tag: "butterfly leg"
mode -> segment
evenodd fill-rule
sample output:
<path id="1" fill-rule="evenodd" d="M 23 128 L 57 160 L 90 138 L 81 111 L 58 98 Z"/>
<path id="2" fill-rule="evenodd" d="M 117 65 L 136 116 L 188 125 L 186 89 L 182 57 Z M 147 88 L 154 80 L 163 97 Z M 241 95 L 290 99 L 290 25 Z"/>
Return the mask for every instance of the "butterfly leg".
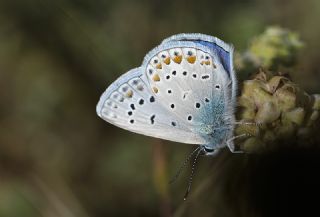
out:
<path id="1" fill-rule="evenodd" d="M 244 152 L 240 150 L 236 150 L 236 148 L 233 142 L 235 140 L 239 138 L 248 137 L 253 136 L 247 133 L 244 134 L 238 135 L 231 138 L 226 141 L 228 142 L 226 142 L 228 147 L 232 153 L 242 153 Z"/>

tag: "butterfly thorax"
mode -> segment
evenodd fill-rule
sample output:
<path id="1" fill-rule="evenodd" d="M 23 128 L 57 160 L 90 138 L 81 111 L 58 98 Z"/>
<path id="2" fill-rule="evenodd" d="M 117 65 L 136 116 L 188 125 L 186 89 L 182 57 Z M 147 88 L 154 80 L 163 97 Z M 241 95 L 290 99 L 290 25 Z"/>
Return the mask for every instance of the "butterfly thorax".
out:
<path id="1" fill-rule="evenodd" d="M 228 127 L 223 127 L 228 125 L 225 121 L 221 121 L 220 124 L 212 125 L 204 125 L 198 128 L 199 132 L 207 143 L 203 145 L 208 149 L 217 149 L 227 146 L 226 142 L 228 138 L 231 134 L 232 136 L 232 131 L 233 130 Z"/>

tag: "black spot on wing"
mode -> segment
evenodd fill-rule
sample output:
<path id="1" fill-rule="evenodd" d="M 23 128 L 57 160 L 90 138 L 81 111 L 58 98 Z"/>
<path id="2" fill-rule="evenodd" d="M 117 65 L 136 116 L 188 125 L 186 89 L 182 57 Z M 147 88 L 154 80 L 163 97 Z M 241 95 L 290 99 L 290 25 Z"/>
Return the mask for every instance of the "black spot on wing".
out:
<path id="1" fill-rule="evenodd" d="M 154 124 L 155 115 L 152 115 L 150 118 L 151 124 Z"/>
<path id="2" fill-rule="evenodd" d="M 150 100 L 151 103 L 155 102 L 155 100 L 154 96 L 151 96 L 149 100 Z"/>

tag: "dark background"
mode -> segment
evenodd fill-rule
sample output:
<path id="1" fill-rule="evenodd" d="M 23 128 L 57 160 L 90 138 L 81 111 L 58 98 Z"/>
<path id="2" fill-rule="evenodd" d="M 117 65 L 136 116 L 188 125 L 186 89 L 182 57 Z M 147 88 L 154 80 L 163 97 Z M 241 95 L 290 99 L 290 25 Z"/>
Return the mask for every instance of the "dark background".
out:
<path id="1" fill-rule="evenodd" d="M 108 85 L 124 72 L 141 64 L 144 55 L 166 37 L 180 32 L 198 32 L 216 36 L 234 45 L 237 51 L 244 50 L 251 39 L 265 30 L 267 26 L 278 25 L 292 30 L 300 34 L 305 46 L 300 55 L 299 64 L 293 78 L 310 93 L 320 92 L 319 84 L 320 76 L 319 56 L 320 52 L 320 30 L 319 26 L 320 0 L 266 0 L 224 1 L 213 0 L 182 1 L 156 0 L 152 1 L 106 0 L 23 0 L 0 0 L 0 216 L 9 217 L 22 216 L 26 217 L 37 216 L 51 217 L 56 216 L 168 216 L 179 211 L 186 186 L 188 173 L 184 173 L 174 185 L 167 185 L 168 181 L 174 174 L 191 147 L 187 145 L 173 143 L 145 137 L 128 132 L 110 125 L 98 118 L 95 112 L 95 107 L 101 94 Z M 211 168 L 217 159 L 204 158 L 200 163 L 194 185 L 196 186 L 210 173 L 216 172 Z"/>

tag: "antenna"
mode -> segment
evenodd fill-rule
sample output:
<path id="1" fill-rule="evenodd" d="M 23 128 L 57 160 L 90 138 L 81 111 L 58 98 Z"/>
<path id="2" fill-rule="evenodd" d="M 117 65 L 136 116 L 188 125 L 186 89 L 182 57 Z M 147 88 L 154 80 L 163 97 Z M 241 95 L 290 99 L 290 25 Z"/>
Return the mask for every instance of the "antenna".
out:
<path id="1" fill-rule="evenodd" d="M 199 149 L 195 158 L 192 165 L 191 173 L 189 179 L 188 187 L 186 192 L 184 196 L 184 200 L 186 200 L 191 189 L 191 187 L 193 179 L 195 168 L 197 161 L 198 158 L 200 154 L 203 149 L 201 149 L 203 148 Z"/>
<path id="2" fill-rule="evenodd" d="M 177 180 L 177 179 L 180 175 L 182 171 L 186 166 L 188 162 L 189 162 L 191 158 L 200 148 L 200 146 L 199 146 L 195 148 L 188 156 L 185 160 L 183 164 L 180 167 L 175 175 L 171 180 L 169 183 L 171 184 L 175 181 Z"/>

